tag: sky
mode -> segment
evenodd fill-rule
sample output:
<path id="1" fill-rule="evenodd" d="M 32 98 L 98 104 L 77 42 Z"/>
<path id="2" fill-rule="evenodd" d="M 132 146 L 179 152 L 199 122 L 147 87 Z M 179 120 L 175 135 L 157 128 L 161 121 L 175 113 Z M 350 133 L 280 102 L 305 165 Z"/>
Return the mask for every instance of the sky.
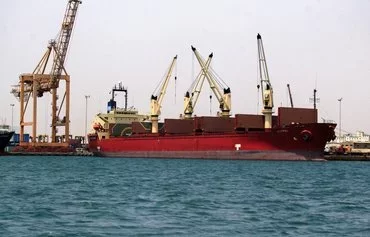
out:
<path id="1" fill-rule="evenodd" d="M 274 89 L 275 115 L 279 106 L 289 106 L 287 83 L 290 87 L 295 107 L 313 107 L 309 100 L 313 95 L 313 89 L 317 89 L 319 120 L 332 120 L 338 123 L 341 117 L 342 133 L 362 131 L 370 135 L 370 0 L 282 0 L 278 1 L 270 0 L 123 0 L 84 0 L 79 9 L 65 65 L 71 79 L 71 134 L 84 135 L 86 100 L 87 104 L 87 120 L 89 126 L 96 113 L 105 112 L 111 88 L 120 81 L 128 90 L 128 104 L 138 109 L 140 113 L 150 113 L 150 96 L 164 76 L 174 56 L 179 55 L 174 73 L 177 77 L 176 83 L 171 78 L 162 107 L 161 121 L 165 118 L 178 118 L 183 112 L 183 96 L 200 69 L 190 47 L 195 46 L 204 59 L 213 51 L 212 68 L 232 90 L 232 115 L 243 113 L 261 114 L 261 96 L 257 90 L 258 78 L 256 33 L 262 36 L 271 83 Z M 0 76 L 2 84 L 0 88 L 0 123 L 12 124 L 12 108 L 9 104 L 14 104 L 13 117 L 14 128 L 19 126 L 19 102 L 10 94 L 11 86 L 17 84 L 19 74 L 32 72 L 43 55 L 50 39 L 55 38 L 60 29 L 68 0 L 0 0 Z M 209 101 L 210 89 L 205 83 L 195 111 L 198 116 L 215 115 L 218 110 L 218 103 L 215 98 Z M 50 134 L 50 97 L 46 94 L 39 102 L 39 113 L 38 134 Z M 123 107 L 124 95 L 117 95 L 118 106 Z M 85 100 L 85 95 L 90 95 L 89 99 Z"/>

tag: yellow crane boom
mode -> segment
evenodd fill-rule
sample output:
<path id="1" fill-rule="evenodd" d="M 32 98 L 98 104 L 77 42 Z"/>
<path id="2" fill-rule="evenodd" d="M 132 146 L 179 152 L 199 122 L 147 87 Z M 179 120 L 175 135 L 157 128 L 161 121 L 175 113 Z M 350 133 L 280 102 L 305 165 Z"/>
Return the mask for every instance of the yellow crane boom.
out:
<path id="1" fill-rule="evenodd" d="M 150 116 L 152 124 L 152 133 L 158 133 L 158 118 L 161 113 L 161 107 L 163 100 L 165 94 L 168 86 L 169 80 L 171 76 L 177 60 L 177 54 L 173 59 L 167 72 L 166 77 L 159 88 L 159 90 L 157 93 L 153 93 L 151 97 L 151 112 Z"/>
<path id="2" fill-rule="evenodd" d="M 199 53 L 196 49 L 196 48 L 192 46 L 192 49 L 196 57 L 207 80 L 212 91 L 216 97 L 219 103 L 219 107 L 221 111 L 221 116 L 225 117 L 229 117 L 230 116 L 231 106 L 231 91 L 229 87 L 228 86 L 224 87 L 221 84 L 216 78 L 215 74 L 210 70 L 208 70 L 204 61 Z M 223 94 L 221 91 L 220 87 L 223 87 Z"/>
<path id="3" fill-rule="evenodd" d="M 192 118 L 192 115 L 202 89 L 206 75 L 205 76 L 204 70 L 201 70 L 189 89 L 186 93 L 184 99 L 184 118 L 187 119 Z M 210 54 L 205 64 L 205 71 L 208 71 L 213 55 L 214 54 Z"/>

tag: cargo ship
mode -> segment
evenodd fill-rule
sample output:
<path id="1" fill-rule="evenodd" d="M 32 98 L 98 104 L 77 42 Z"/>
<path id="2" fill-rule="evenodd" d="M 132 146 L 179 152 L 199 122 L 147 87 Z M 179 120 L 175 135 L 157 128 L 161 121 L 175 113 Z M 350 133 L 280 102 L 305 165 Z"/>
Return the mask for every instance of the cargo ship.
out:
<path id="1" fill-rule="evenodd" d="M 313 116 L 317 115 L 316 110 L 301 108 L 279 108 L 279 115 L 273 118 L 273 127 L 269 129 L 263 129 L 264 117 L 260 115 L 237 114 L 234 118 L 212 117 L 196 117 L 192 120 L 176 119 L 165 119 L 164 124 L 159 133 L 153 134 L 142 124 L 149 124 L 144 122 L 133 122 L 131 126 L 133 133 L 127 136 L 119 137 L 114 136 L 106 138 L 99 137 L 98 133 L 89 134 L 89 149 L 98 156 L 117 157 L 127 157 L 132 158 L 136 157 L 151 158 L 191 158 L 224 159 L 302 160 L 323 158 L 324 148 L 327 142 L 335 138 L 334 131 L 336 124 L 316 123 Z"/>
<path id="2" fill-rule="evenodd" d="M 10 131 L 10 127 L 7 125 L 0 125 L 0 154 L 5 152 L 4 151 L 5 147 L 9 144 L 9 142 L 12 137 L 14 133 L 14 131 Z"/>
<path id="3" fill-rule="evenodd" d="M 108 116 L 104 121 L 96 120 L 93 126 L 94 132 L 88 135 L 89 141 L 89 150 L 96 155 L 106 157 L 139 158 L 172 158 L 205 159 L 270 160 L 310 160 L 323 158 L 326 143 L 335 139 L 335 123 L 318 123 L 316 105 L 312 108 L 301 108 L 289 107 L 278 107 L 276 116 L 274 115 L 273 92 L 269 78 L 261 36 L 258 33 L 257 37 L 259 60 L 259 69 L 260 84 L 256 87 L 261 90 L 263 105 L 262 114 L 236 114 L 231 117 L 231 89 L 220 82 L 210 66 L 213 56 L 212 52 L 207 60 L 203 59 L 194 46 L 191 47 L 200 65 L 201 70 L 193 84 L 185 94 L 184 101 L 184 113 L 177 119 L 164 119 L 163 123 L 158 122 L 162 102 L 177 55 L 172 62 L 166 78 L 160 87 L 159 92 L 151 97 L 151 114 L 146 117 L 135 114 L 135 121 L 129 121 L 131 115 L 126 112 L 121 113 L 120 124 L 110 124 Z M 201 89 L 206 79 L 219 103 L 220 110 L 217 116 L 193 116 L 194 108 Z M 108 103 L 109 113 L 112 115 L 116 114 L 115 102 L 112 98 Z M 119 134 L 113 130 L 116 126 L 123 128 Z"/>

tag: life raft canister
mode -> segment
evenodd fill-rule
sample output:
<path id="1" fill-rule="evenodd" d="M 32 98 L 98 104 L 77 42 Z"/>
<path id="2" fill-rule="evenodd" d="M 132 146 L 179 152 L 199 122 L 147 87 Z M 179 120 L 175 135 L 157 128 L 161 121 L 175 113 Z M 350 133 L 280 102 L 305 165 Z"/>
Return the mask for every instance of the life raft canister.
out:
<path id="1" fill-rule="evenodd" d="M 303 140 L 307 142 L 311 140 L 312 139 L 312 135 L 311 131 L 307 130 L 303 130 L 301 133 L 301 136 Z"/>

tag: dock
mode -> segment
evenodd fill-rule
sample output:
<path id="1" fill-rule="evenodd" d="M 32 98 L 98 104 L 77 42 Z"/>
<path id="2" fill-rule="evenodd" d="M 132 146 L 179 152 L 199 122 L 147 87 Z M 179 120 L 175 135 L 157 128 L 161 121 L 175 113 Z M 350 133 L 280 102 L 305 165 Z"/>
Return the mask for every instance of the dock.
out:
<path id="1" fill-rule="evenodd" d="M 324 158 L 325 160 L 332 161 L 370 161 L 370 154 L 332 154 L 330 155 L 325 155 Z"/>

